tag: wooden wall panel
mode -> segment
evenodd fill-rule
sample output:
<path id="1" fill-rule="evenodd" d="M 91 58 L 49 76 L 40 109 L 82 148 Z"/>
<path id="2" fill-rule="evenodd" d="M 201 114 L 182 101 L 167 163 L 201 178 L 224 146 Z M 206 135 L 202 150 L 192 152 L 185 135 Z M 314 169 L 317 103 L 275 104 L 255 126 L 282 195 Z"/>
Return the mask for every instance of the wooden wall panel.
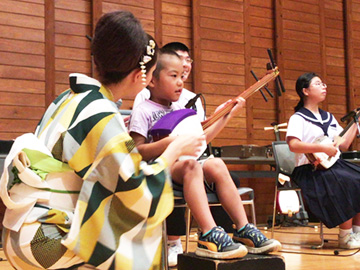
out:
<path id="1" fill-rule="evenodd" d="M 91 76 L 92 70 L 91 61 L 90 42 L 86 37 L 86 35 L 92 36 L 91 17 L 91 0 L 86 0 L 76 1 L 76 2 L 69 0 L 62 0 L 60 1 L 55 1 L 55 31 L 54 29 L 55 35 L 54 53 L 55 61 L 55 95 L 57 95 L 69 88 L 69 83 L 68 76 L 70 73 L 77 72 Z"/>
<path id="2" fill-rule="evenodd" d="M 201 75 L 200 92 L 203 93 L 206 100 L 208 116 L 213 113 L 217 106 L 229 99 L 238 95 L 245 89 L 244 70 L 245 70 L 244 45 L 243 5 L 242 1 L 200 1 L 198 8 L 199 20 L 194 27 L 197 27 L 199 41 L 197 53 L 198 57 L 197 61 L 201 61 Z M 227 127 L 221 132 L 213 142 L 213 145 L 219 145 L 240 144 L 246 141 L 246 128 L 245 108 L 242 114 L 231 121 Z"/>
<path id="3" fill-rule="evenodd" d="M 249 19 L 250 44 L 249 49 L 246 53 L 251 55 L 249 64 L 250 66 L 250 70 L 247 71 L 248 81 L 247 87 L 248 87 L 257 81 L 250 74 L 251 69 L 254 72 L 259 79 L 266 74 L 266 65 L 269 61 L 267 50 L 270 48 L 275 58 L 274 44 L 274 23 L 273 25 L 274 14 L 273 9 L 274 9 L 272 1 L 263 1 L 251 0 L 250 3 L 248 21 Z M 252 108 L 251 108 L 253 135 L 248 139 L 247 143 L 259 145 L 266 145 L 276 138 L 273 131 L 264 131 L 264 127 L 270 126 L 271 123 L 277 121 L 277 117 L 274 111 L 276 99 L 272 98 L 264 89 L 262 89 L 267 99 L 267 103 L 259 92 L 254 95 L 251 99 Z M 274 96 L 276 96 L 273 81 L 267 86 Z M 255 112 L 255 111 L 259 112 L 261 110 L 261 114 Z"/>
<path id="4" fill-rule="evenodd" d="M 249 70 L 254 71 L 258 77 L 264 76 L 268 57 L 266 49 L 270 48 L 279 67 L 286 92 L 280 96 L 276 94 L 274 82 L 268 85 L 275 97 L 265 102 L 259 92 L 247 99 L 247 107 L 242 110 L 239 116 L 235 117 L 213 142 L 214 146 L 246 144 L 269 145 L 275 138 L 273 132 L 262 130 L 273 122 L 286 122 L 293 113 L 293 107 L 298 103 L 298 97 L 294 89 L 297 77 L 304 72 L 313 71 L 319 73 L 328 85 L 328 96 L 322 107 L 333 112 L 338 120 L 348 111 L 360 106 L 360 97 L 358 83 L 360 76 L 360 0 L 277 0 L 273 1 L 249 0 L 82 0 L 75 1 L 67 0 L 1 0 L 0 7 L 0 139 L 12 139 L 25 132 L 32 132 L 49 102 L 68 87 L 68 75 L 72 72 L 80 72 L 91 75 L 92 71 L 89 40 L 84 35 L 92 36 L 93 27 L 100 15 L 106 12 L 122 9 L 130 10 L 142 23 L 146 31 L 155 37 L 160 46 L 172 41 L 180 41 L 189 46 L 194 61 L 192 75 L 185 84 L 186 88 L 205 96 L 207 115 L 211 114 L 219 104 L 238 95 L 255 82 Z M 243 179 L 242 183 L 253 187 L 256 192 L 257 212 L 259 221 L 264 222 L 271 203 L 273 181 L 268 180 Z M 131 109 L 132 97 L 124 97 L 123 109 Z M 360 140 L 354 140 L 353 149 L 360 149 Z M 242 167 L 231 165 L 235 169 Z"/>
<path id="5" fill-rule="evenodd" d="M 17 1 L 4 0 L 0 2 L 0 78 L 1 82 L 0 89 L 0 139 L 12 139 L 27 131 L 33 131 L 44 110 L 45 103 L 44 99 L 45 89 L 44 85 L 45 77 L 44 13 L 44 1 Z"/>
<path id="6" fill-rule="evenodd" d="M 193 43 L 192 42 L 192 27 L 191 20 L 192 16 L 191 9 L 191 2 L 193 1 L 187 0 L 165 0 L 161 2 L 161 6 L 162 22 L 161 20 L 162 35 L 158 46 L 162 46 L 170 42 L 181 42 L 189 47 L 191 56 L 192 56 Z M 185 83 L 184 87 L 189 90 L 196 92 L 202 92 L 198 89 L 194 89 L 193 84 L 193 72 L 192 72 Z"/>

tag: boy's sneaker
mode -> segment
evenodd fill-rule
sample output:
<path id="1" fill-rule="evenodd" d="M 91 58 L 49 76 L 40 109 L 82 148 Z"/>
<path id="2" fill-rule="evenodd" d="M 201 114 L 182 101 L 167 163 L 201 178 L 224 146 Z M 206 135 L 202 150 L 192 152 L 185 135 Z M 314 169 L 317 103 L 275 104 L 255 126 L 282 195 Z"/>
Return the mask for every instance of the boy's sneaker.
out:
<path id="1" fill-rule="evenodd" d="M 247 253 L 247 249 L 243 245 L 239 244 L 233 242 L 230 236 L 226 233 L 222 227 L 218 226 L 213 228 L 209 233 L 204 236 L 201 233 L 198 241 L 198 245 L 195 253 L 197 256 L 213 258 L 218 259 L 226 259 L 239 258 L 245 256 Z"/>
<path id="2" fill-rule="evenodd" d="M 248 252 L 253 254 L 266 253 L 277 251 L 281 249 L 281 243 L 277 240 L 265 238 L 267 237 L 261 233 L 261 231 L 252 224 L 248 223 L 240 232 L 236 230 L 234 231 L 233 238 L 234 242 L 244 244 L 248 250 Z"/>
<path id="3" fill-rule="evenodd" d="M 178 254 L 182 254 L 183 253 L 183 249 L 182 246 L 175 243 L 170 243 L 172 244 L 168 244 L 168 263 L 169 267 L 173 267 L 177 266 L 178 256 Z"/>
<path id="4" fill-rule="evenodd" d="M 358 233 L 352 233 L 348 234 L 343 237 L 340 237 L 339 235 L 339 246 L 340 248 L 349 249 L 353 249 L 360 248 L 360 241 Z"/>

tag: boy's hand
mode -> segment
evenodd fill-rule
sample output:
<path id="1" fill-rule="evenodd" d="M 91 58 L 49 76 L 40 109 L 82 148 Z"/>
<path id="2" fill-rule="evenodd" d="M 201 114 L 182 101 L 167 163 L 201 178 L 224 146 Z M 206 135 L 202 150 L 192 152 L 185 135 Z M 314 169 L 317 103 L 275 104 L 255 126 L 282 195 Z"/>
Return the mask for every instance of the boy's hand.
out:
<path id="1" fill-rule="evenodd" d="M 216 112 L 224 107 L 231 102 L 233 101 L 230 99 L 228 100 L 222 104 L 218 106 L 215 110 L 215 112 Z"/>
<path id="2" fill-rule="evenodd" d="M 230 112 L 230 117 L 234 116 L 239 113 L 242 108 L 245 107 L 245 103 L 246 103 L 245 99 L 241 97 L 237 97 L 236 99 L 237 103 L 232 109 Z"/>

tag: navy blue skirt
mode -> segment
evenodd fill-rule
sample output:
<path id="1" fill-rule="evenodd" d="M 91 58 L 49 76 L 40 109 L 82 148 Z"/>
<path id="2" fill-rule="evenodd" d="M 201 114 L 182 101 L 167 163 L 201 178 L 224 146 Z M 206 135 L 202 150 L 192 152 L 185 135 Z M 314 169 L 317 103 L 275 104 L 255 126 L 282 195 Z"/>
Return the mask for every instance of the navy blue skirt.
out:
<path id="1" fill-rule="evenodd" d="M 301 188 L 303 196 L 308 205 L 310 211 L 329 228 L 332 228 L 352 218 L 358 213 L 360 213 L 360 167 L 350 162 L 339 159 L 332 167 L 326 170 L 317 170 L 313 171 L 313 167 L 309 164 L 297 167 L 293 170 L 292 178 L 299 187 Z"/>

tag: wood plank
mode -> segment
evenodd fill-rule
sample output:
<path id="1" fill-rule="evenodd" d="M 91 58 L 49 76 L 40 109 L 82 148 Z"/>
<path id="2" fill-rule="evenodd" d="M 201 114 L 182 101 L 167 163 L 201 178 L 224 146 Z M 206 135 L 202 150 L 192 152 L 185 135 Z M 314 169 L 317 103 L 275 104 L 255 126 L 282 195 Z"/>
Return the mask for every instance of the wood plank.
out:
<path id="1" fill-rule="evenodd" d="M 223 0 L 209 0 L 205 1 L 202 1 L 201 4 L 203 6 L 217 8 L 219 9 L 221 6 L 221 9 L 234 11 L 241 12 L 242 14 L 243 10 L 242 1 Z"/>
<path id="2" fill-rule="evenodd" d="M 123 10 L 127 10 L 133 13 L 135 16 L 136 17 L 141 20 L 153 20 L 154 16 L 154 12 L 153 9 L 145 9 L 140 6 L 133 6 L 121 4 L 117 4 L 113 3 L 103 2 L 103 13 L 107 13 L 112 11 Z"/>
<path id="3" fill-rule="evenodd" d="M 262 27 L 268 29 L 273 29 L 273 24 L 271 23 L 273 23 L 272 19 L 260 17 L 258 18 L 255 19 L 257 20 L 251 20 L 250 23 L 251 26 L 260 27 Z"/>
<path id="4" fill-rule="evenodd" d="M 64 34 L 78 36 L 84 37 L 87 34 L 91 36 L 92 36 L 91 31 L 91 26 L 89 25 L 80 24 L 76 24 L 64 22 L 55 21 L 55 33 L 58 34 Z"/>
<path id="5" fill-rule="evenodd" d="M 7 25 L 0 25 L 0 29 L 1 37 L 13 40 L 20 40 L 29 41 L 40 42 L 44 42 L 44 30 L 28 29 L 27 27 L 27 29 L 20 27 L 15 27 Z"/>
<path id="6" fill-rule="evenodd" d="M 296 52 L 300 55 L 302 55 L 311 54 L 311 53 L 319 55 L 320 53 L 320 47 L 318 43 L 317 44 L 308 42 L 305 43 L 300 41 L 290 40 L 286 40 L 286 38 L 283 42 L 284 46 L 285 49 L 286 47 L 286 51 L 292 53 L 290 54 L 294 54 L 294 52 Z"/>
<path id="7" fill-rule="evenodd" d="M 55 9 L 55 20 L 64 22 L 80 24 L 90 24 L 90 22 L 91 14 L 80 11 L 75 11 L 59 9 Z"/>
<path id="8" fill-rule="evenodd" d="M 0 2 L 0 11 L 15 14 L 32 15 L 30 16 L 44 17 L 44 6 L 43 4 L 31 3 L 22 2 L 18 1 L 3 0 L 1 1 Z"/>
<path id="9" fill-rule="evenodd" d="M 201 88 L 201 93 L 205 94 L 205 98 L 207 98 L 208 95 L 212 95 L 213 94 L 226 92 L 229 93 L 229 96 L 232 95 L 232 97 L 236 96 L 242 93 L 245 89 L 245 85 L 241 86 L 227 85 L 216 84 L 202 83 Z"/>
<path id="10" fill-rule="evenodd" d="M 160 0 L 154 0 L 154 33 L 155 31 L 154 37 L 157 42 L 159 47 L 163 47 L 164 43 L 163 42 L 163 34 L 162 29 L 163 21 L 166 20 L 164 16 L 164 20 L 163 18 L 162 5 L 162 1 Z"/>
<path id="11" fill-rule="evenodd" d="M 55 3 L 55 8 L 58 9 L 63 9 L 68 10 L 79 11 L 87 13 L 91 13 L 91 5 L 90 1 L 85 1 L 79 0 L 75 1 L 69 0 L 56 0 Z"/>
<path id="12" fill-rule="evenodd" d="M 222 19 L 227 18 L 228 21 L 235 22 L 239 22 L 243 23 L 244 21 L 243 15 L 240 11 L 240 13 L 237 11 L 232 11 L 216 8 L 214 8 L 202 6 L 200 8 L 201 17 L 207 18 L 218 19 Z"/>
<path id="13" fill-rule="evenodd" d="M 106 2 L 111 3 L 117 3 L 121 2 L 122 5 L 138 7 L 148 8 L 149 9 L 153 9 L 154 7 L 153 1 L 134 0 L 120 0 L 122 1 L 116 0 L 107 0 L 103 2 L 106 3 Z"/>
<path id="14" fill-rule="evenodd" d="M 258 18 L 265 18 L 272 19 L 273 17 L 273 10 L 271 8 L 265 7 L 257 7 L 255 8 L 249 8 L 249 12 L 250 18 L 254 19 L 255 21 Z"/>
<path id="15" fill-rule="evenodd" d="M 45 106 L 49 106 L 55 97 L 55 9 L 54 2 L 49 0 L 45 2 L 45 25 L 46 29 L 45 34 L 45 51 L 46 49 L 45 58 Z"/>
<path id="16" fill-rule="evenodd" d="M 213 51 L 228 52 L 234 52 L 239 54 L 243 54 L 245 53 L 244 44 L 240 43 L 230 43 L 226 41 L 214 40 L 206 40 L 206 39 L 201 41 L 201 47 L 205 50 Z"/>
<path id="17" fill-rule="evenodd" d="M 20 92 L 37 94 L 41 93 L 43 94 L 45 90 L 45 86 L 44 82 L 40 81 L 28 80 L 10 79 L 6 79 L 0 78 L 0 91 L 5 92 L 22 93 Z"/>
<path id="18" fill-rule="evenodd" d="M 43 43 L 41 42 L 37 42 L 18 40 L 0 38 L 0 51 L 21 53 L 39 55 L 44 55 L 45 51 L 45 47 Z"/>
<path id="19" fill-rule="evenodd" d="M 173 14 L 163 14 L 162 17 L 163 24 L 175 26 L 181 26 L 187 28 L 191 28 L 191 21 L 189 17 L 182 16 L 178 16 Z"/>
<path id="20" fill-rule="evenodd" d="M 209 83 L 227 85 L 232 85 L 243 86 L 244 84 L 244 79 L 239 77 L 240 76 L 225 74 L 220 74 L 216 73 L 204 72 L 202 75 L 203 80 L 201 80 L 205 83 Z"/>
<path id="21" fill-rule="evenodd" d="M 191 35 L 191 29 L 182 27 L 180 26 L 175 26 L 163 25 L 163 34 L 169 36 L 170 36 L 176 39 L 179 37 L 182 38 L 189 38 Z"/>
<path id="22" fill-rule="evenodd" d="M 161 0 L 164 2 L 170 3 L 174 3 L 179 5 L 190 6 L 192 5 L 192 0 Z"/>
<path id="23" fill-rule="evenodd" d="M 7 52 L 0 52 L 0 64 L 15 66 L 42 68 L 46 67 L 45 66 L 45 59 L 43 55 L 35 55 L 19 53 Z"/>
<path id="24" fill-rule="evenodd" d="M 76 36 L 64 34 L 56 34 L 55 37 L 55 45 L 58 46 L 66 47 L 71 48 L 78 48 L 84 50 L 90 51 L 91 42 L 84 36 Z"/>
<path id="25" fill-rule="evenodd" d="M 65 71 L 71 73 L 71 72 L 86 73 L 90 73 L 91 71 L 91 62 L 89 61 L 81 61 L 66 59 L 56 59 L 55 64 L 55 69 L 58 71 Z"/>
<path id="26" fill-rule="evenodd" d="M 238 22 L 228 22 L 224 17 L 223 20 L 221 20 L 217 19 L 201 18 L 200 21 L 200 27 L 217 30 L 220 30 L 228 32 L 234 32 L 236 33 L 240 31 L 241 33 L 243 30 L 243 24 Z"/>
<path id="27" fill-rule="evenodd" d="M 31 119 L 39 121 L 41 118 L 44 112 L 44 107 L 37 107 L 25 106 L 28 105 L 25 101 L 22 105 L 21 102 L 19 102 L 14 105 L 0 105 L 0 112 L 2 119 Z M 31 113 L 28 112 L 31 111 Z M 20 97 L 23 98 L 25 97 Z"/>
<path id="28" fill-rule="evenodd" d="M 245 71 L 245 69 L 243 65 L 232 64 L 224 63 L 220 63 L 209 61 L 204 61 L 206 60 L 202 61 L 203 66 L 202 71 L 206 72 L 210 72 L 214 73 L 218 72 L 224 74 L 229 74 L 237 76 L 242 75 L 244 75 Z"/>
<path id="29" fill-rule="evenodd" d="M 0 121 L 0 130 L 5 133 L 6 132 L 17 133 L 17 134 L 21 133 L 21 134 L 29 132 L 34 132 L 35 129 L 39 121 L 40 120 L 32 120 L 28 119 L 24 120 L 10 119 L 2 119 L 2 121 Z M 11 128 L 11 130 L 8 129 Z"/>
<path id="30" fill-rule="evenodd" d="M 190 6 L 186 6 L 175 4 L 163 2 L 162 6 L 162 10 L 164 14 L 173 14 L 179 16 L 190 17 L 191 13 L 191 9 Z"/>
<path id="31" fill-rule="evenodd" d="M 290 21 L 305 22 L 313 24 L 320 24 L 319 17 L 320 16 L 314 16 L 314 14 L 307 12 L 301 12 L 293 10 L 285 10 L 287 11 L 283 13 L 283 18 Z"/>
<path id="32" fill-rule="evenodd" d="M 344 58 L 340 58 L 328 56 L 326 60 L 326 64 L 329 65 L 337 66 L 340 67 L 344 67 L 345 65 L 345 60 Z"/>
<path id="33" fill-rule="evenodd" d="M 303 41 L 304 37 L 306 37 L 307 43 L 311 43 L 318 44 L 320 43 L 320 38 L 318 34 L 316 34 L 306 33 L 295 30 L 284 29 L 283 34 L 284 38 L 283 36 L 284 41 L 286 40 Z"/>
<path id="34" fill-rule="evenodd" d="M 265 28 L 252 26 L 249 30 L 250 30 L 250 34 L 252 37 L 269 38 L 273 38 L 274 32 L 274 30 L 272 29 Z"/>
<path id="35" fill-rule="evenodd" d="M 20 67 L 15 66 L 1 65 L 0 63 L 0 77 L 4 79 L 26 79 L 40 81 L 44 81 L 45 79 L 45 73 L 44 69 L 40 68 Z"/>
<path id="36" fill-rule="evenodd" d="M 0 104 L 5 105 L 27 106 L 30 107 L 44 107 L 45 105 L 44 94 L 21 93 L 7 92 L 2 92 Z"/>
<path id="37" fill-rule="evenodd" d="M 331 31 L 331 29 L 338 29 L 342 30 L 343 28 L 343 21 L 336 18 L 337 19 L 331 18 L 325 18 L 325 26 L 330 29 L 328 30 Z"/>
<path id="38" fill-rule="evenodd" d="M 200 38 L 203 39 L 215 40 L 219 40 L 236 43 L 242 43 L 244 42 L 244 38 L 242 33 L 236 33 L 238 34 L 227 32 L 214 30 L 208 29 L 202 29 L 201 33 L 200 34 Z"/>
<path id="39" fill-rule="evenodd" d="M 302 12 L 304 13 L 319 14 L 319 6 L 315 3 L 305 3 L 301 1 L 287 0 L 288 1 L 283 1 L 283 6 L 284 10 L 292 10 Z"/>
<path id="40" fill-rule="evenodd" d="M 319 34 L 320 32 L 320 28 L 318 24 L 302 22 L 293 21 L 284 19 L 283 23 L 283 27 L 286 29 L 291 30 L 301 31 L 299 32 L 308 33 Z"/>
<path id="41" fill-rule="evenodd" d="M 59 59 L 65 59 L 78 60 L 87 61 L 85 62 L 91 61 L 91 53 L 90 49 L 78 48 L 70 48 L 57 46 L 55 49 L 55 57 Z"/>
<path id="42" fill-rule="evenodd" d="M 4 25 L 21 27 L 26 28 L 42 30 L 44 29 L 44 18 L 42 17 L 29 16 L 29 15 L 16 14 L 1 12 L 0 10 L 0 24 Z"/>

